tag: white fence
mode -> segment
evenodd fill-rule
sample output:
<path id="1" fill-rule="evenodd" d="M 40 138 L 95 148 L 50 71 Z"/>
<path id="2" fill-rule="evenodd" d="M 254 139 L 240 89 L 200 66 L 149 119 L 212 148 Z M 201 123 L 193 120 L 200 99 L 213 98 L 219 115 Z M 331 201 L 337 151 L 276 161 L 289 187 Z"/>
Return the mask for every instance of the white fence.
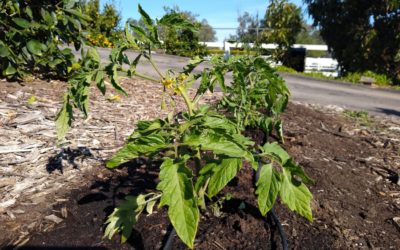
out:
<path id="1" fill-rule="evenodd" d="M 314 71 L 323 73 L 324 75 L 333 76 L 338 76 L 338 63 L 335 59 L 329 58 L 319 58 L 305 57 L 305 72 L 312 72 Z M 201 43 L 208 47 L 217 48 L 224 50 L 226 56 L 229 56 L 231 48 L 241 48 L 244 46 L 252 48 L 255 45 L 251 43 L 247 44 L 240 43 L 218 42 L 205 42 Z M 303 48 L 307 50 L 314 51 L 328 51 L 327 45 L 300 44 L 295 44 L 291 47 L 296 48 Z M 273 49 L 277 48 L 277 44 L 262 44 L 261 47 L 265 49 Z"/>

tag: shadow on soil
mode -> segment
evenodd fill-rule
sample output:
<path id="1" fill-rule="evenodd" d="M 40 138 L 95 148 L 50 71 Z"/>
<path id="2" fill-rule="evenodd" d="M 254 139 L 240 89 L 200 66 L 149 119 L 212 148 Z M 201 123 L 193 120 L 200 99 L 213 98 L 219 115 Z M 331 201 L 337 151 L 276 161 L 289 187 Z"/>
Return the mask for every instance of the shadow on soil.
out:
<path id="1" fill-rule="evenodd" d="M 84 246 L 70 247 L 66 247 L 48 246 L 24 246 L 22 247 L 10 246 L 3 249 L 6 250 L 12 250 L 16 249 L 21 250 L 108 250 L 108 248 L 102 247 L 96 247 Z"/>
<path id="2" fill-rule="evenodd" d="M 79 147 L 75 149 L 67 148 L 62 148 L 60 152 L 54 156 L 50 157 L 46 166 L 46 170 L 50 173 L 51 173 L 56 170 L 59 170 L 62 174 L 63 172 L 63 160 L 68 162 L 69 165 L 73 166 L 74 169 L 79 169 L 78 163 L 74 162 L 78 159 L 83 159 L 93 157 L 93 155 L 88 147 Z"/>

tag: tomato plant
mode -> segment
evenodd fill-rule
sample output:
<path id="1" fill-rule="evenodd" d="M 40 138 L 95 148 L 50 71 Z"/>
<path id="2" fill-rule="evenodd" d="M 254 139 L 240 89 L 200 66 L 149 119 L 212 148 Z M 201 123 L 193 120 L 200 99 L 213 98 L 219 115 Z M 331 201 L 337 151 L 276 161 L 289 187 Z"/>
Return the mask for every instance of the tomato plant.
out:
<path id="1" fill-rule="evenodd" d="M 157 27 L 161 25 L 178 28 L 186 27 L 190 29 L 195 28 L 179 15 L 170 15 L 155 21 L 139 6 L 139 11 L 146 28 L 140 27 L 128 22 L 125 27 L 125 38 L 111 52 L 108 65 L 101 65 L 99 56 L 94 48 L 83 53 L 79 68 L 71 79 L 69 91 L 65 94 L 64 105 L 57 118 L 59 138 L 63 138 L 72 120 L 72 110 L 76 107 L 86 114 L 88 109 L 89 86 L 94 82 L 104 94 L 106 90 L 104 83 L 108 77 L 115 88 L 124 93 L 117 80 L 118 72 L 124 72 L 129 76 L 136 76 L 159 83 L 167 97 L 174 99 L 182 98 L 186 105 L 186 110 L 179 114 L 170 113 L 166 118 L 138 122 L 134 133 L 129 136 L 125 144 L 106 164 L 108 168 L 113 168 L 137 158 L 144 157 L 149 161 L 161 161 L 158 185 L 155 192 L 129 197 L 108 217 L 105 235 L 110 238 L 117 232 L 121 232 L 121 239 L 124 243 L 131 234 L 134 225 L 143 211 L 151 214 L 156 204 L 160 207 L 167 207 L 169 219 L 181 240 L 189 247 L 193 249 L 201 211 L 206 210 L 209 203 L 218 199 L 218 194 L 238 173 L 244 162 L 248 162 L 259 175 L 255 193 L 261 214 L 265 215 L 273 206 L 278 197 L 291 209 L 311 221 L 312 217 L 310 205 L 312 195 L 305 185 L 311 181 L 304 172 L 277 142 L 267 142 L 263 145 L 257 145 L 242 133 L 246 127 L 261 127 L 268 136 L 275 125 L 281 135 L 281 123 L 278 116 L 286 106 L 289 92 L 283 80 L 277 76 L 262 58 L 253 58 L 245 57 L 225 62 L 221 59 L 212 59 L 211 66 L 198 73 L 194 73 L 193 69 L 205 60 L 193 59 L 180 71 L 170 70 L 162 73 L 152 59 L 151 49 L 160 45 Z M 199 101 L 207 90 L 213 91 L 217 87 L 221 88 L 224 97 L 219 108 L 199 105 Z M 154 78 L 136 71 L 136 65 L 142 56 L 149 62 L 157 73 L 158 78 Z M 125 49 L 139 49 L 139 54 L 132 62 L 124 53 Z M 189 96 L 188 89 L 192 88 L 196 79 L 200 79 L 200 84 L 194 97 Z M 233 73 L 233 81 L 229 84 L 225 84 L 225 75 L 228 71 Z"/>

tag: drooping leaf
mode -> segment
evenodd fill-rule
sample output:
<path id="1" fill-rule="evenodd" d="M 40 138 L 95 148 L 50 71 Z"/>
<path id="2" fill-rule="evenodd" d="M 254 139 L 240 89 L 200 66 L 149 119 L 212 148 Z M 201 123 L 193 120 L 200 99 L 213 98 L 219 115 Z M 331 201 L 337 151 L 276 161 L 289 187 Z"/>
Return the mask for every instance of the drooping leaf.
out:
<path id="1" fill-rule="evenodd" d="M 116 232 L 122 231 L 121 238 L 121 243 L 125 243 L 132 233 L 133 227 L 144 208 L 145 204 L 145 196 L 141 195 L 138 196 L 128 196 L 124 199 L 126 199 L 121 205 L 114 209 L 113 213 L 109 215 L 106 222 L 107 226 L 105 230 L 104 237 L 111 239 Z"/>
<path id="2" fill-rule="evenodd" d="M 216 165 L 213 169 L 213 174 L 211 175 L 207 191 L 209 196 L 212 197 L 214 196 L 222 190 L 236 175 L 239 170 L 242 166 L 242 160 L 239 158 L 226 158 L 221 161 L 220 164 L 216 164 Z"/>
<path id="3" fill-rule="evenodd" d="M 70 99 L 67 93 L 64 95 L 63 105 L 62 109 L 59 112 L 56 118 L 56 125 L 57 137 L 58 141 L 62 141 L 64 139 L 66 134 L 71 126 L 73 118 L 72 112 L 72 106 L 70 103 Z"/>
<path id="4" fill-rule="evenodd" d="M 151 135 L 140 137 L 128 143 L 113 156 L 112 159 L 107 162 L 106 165 L 109 168 L 114 168 L 124 163 L 139 157 L 142 156 L 148 155 L 155 152 L 168 146 L 165 140 L 161 135 L 155 134 L 151 134 Z"/>
<path id="5" fill-rule="evenodd" d="M 104 96 L 106 92 L 106 86 L 104 80 L 104 72 L 102 70 L 98 70 L 95 77 L 95 81 L 98 88 L 101 92 Z"/>
<path id="6" fill-rule="evenodd" d="M 185 158 L 175 164 L 172 159 L 166 158 L 161 166 L 160 176 L 159 174 L 160 182 L 157 187 L 158 190 L 162 191 L 162 196 L 160 202 L 160 206 L 168 205 L 168 215 L 172 224 L 181 240 L 190 248 L 193 248 L 199 220 L 199 211 L 197 203 L 197 199 L 194 193 L 193 184 L 191 180 L 191 172 L 185 165 L 186 159 Z"/>
<path id="7" fill-rule="evenodd" d="M 308 189 L 303 183 L 299 182 L 294 178 L 293 178 L 292 174 L 289 169 L 284 168 L 282 174 L 282 180 L 281 184 L 280 195 L 282 202 L 286 204 L 291 210 L 296 212 L 310 221 L 314 220 L 312 219 L 311 203 L 312 195 Z"/>
<path id="8" fill-rule="evenodd" d="M 275 169 L 274 171 L 272 164 L 267 164 L 262 167 L 259 178 L 256 185 L 257 187 L 256 193 L 257 195 L 257 200 L 260 211 L 262 215 L 266 215 L 266 214 L 273 206 L 275 202 L 280 189 L 281 184 L 280 175 Z"/>
<path id="9" fill-rule="evenodd" d="M 262 148 L 263 152 L 261 155 L 267 155 L 272 157 L 276 160 L 282 165 L 286 165 L 284 164 L 291 158 L 289 154 L 276 142 L 272 142 L 274 143 L 268 143 L 264 144 Z"/>

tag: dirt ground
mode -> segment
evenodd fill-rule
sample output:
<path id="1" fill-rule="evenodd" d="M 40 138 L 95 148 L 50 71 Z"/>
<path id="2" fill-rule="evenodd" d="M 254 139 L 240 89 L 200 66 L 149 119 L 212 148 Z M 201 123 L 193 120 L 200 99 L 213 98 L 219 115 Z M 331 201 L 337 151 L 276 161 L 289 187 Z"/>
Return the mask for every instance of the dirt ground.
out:
<path id="1" fill-rule="evenodd" d="M 149 166 L 139 161 L 112 171 L 105 169 L 103 161 L 109 157 L 133 128 L 134 120 L 147 119 L 159 114 L 150 112 L 156 110 L 157 88 L 142 87 L 146 82 L 125 82 L 133 98 L 123 98 L 120 102 L 110 103 L 96 93 L 91 121 L 99 115 L 107 116 L 93 124 L 78 120 L 69 138 L 68 149 L 72 151 L 78 148 L 77 139 L 91 138 L 84 146 L 90 151 L 91 157 L 81 157 L 86 154 L 81 152 L 75 166 L 62 157 L 64 165 L 51 171 L 47 168 L 48 164 L 36 164 L 60 153 L 55 144 L 35 134 L 24 134 L 31 139 L 39 138 L 39 142 L 23 142 L 23 134 L 13 135 L 22 130 L 15 121 L 19 116 L 15 114 L 13 119 L 3 117 L 2 129 L 7 131 L 9 138 L 1 137 L 0 147 L 13 140 L 21 142 L 7 145 L 19 145 L 25 152 L 0 154 L 0 183 L 11 183 L 7 185 L 0 185 L 0 246 L 11 248 L 18 245 L 26 249 L 62 248 L 85 249 L 160 249 L 165 243 L 170 230 L 165 210 L 160 210 L 150 216 L 142 216 L 127 244 L 120 245 L 117 236 L 112 240 L 102 239 L 105 218 L 127 194 L 136 194 L 154 189 L 157 182 L 156 166 Z M 400 249 L 400 120 L 376 118 L 364 119 L 347 118 L 338 111 L 291 103 L 283 116 L 285 136 L 285 148 L 316 182 L 309 187 L 314 197 L 312 203 L 314 222 L 310 223 L 277 202 L 275 209 L 287 235 L 290 249 Z M 224 191 L 223 195 L 233 195 L 232 199 L 226 201 L 221 208 L 202 214 L 198 233 L 195 244 L 195 249 L 282 249 L 277 229 L 270 217 L 262 218 L 255 207 L 252 170 L 245 166 Z M 39 97 L 35 107 L 28 105 L 17 114 L 25 114 L 29 111 L 43 111 L 45 115 L 41 122 L 53 119 L 61 95 L 60 86 L 49 94 L 46 82 L 21 87 L 1 82 L 0 111 L 8 115 L 4 107 L 17 108 L 33 94 Z M 38 155 L 44 156 L 32 163 L 28 155 L 33 153 L 25 145 L 41 144 L 55 147 Z M 9 193 L 16 193 L 26 178 L 30 178 L 32 183 L 49 182 L 40 190 L 23 189 L 18 196 L 12 197 Z M 122 121 L 113 123 L 117 129 L 112 128 L 108 133 L 97 132 L 99 127 L 103 127 L 113 121 Z M 154 98 L 144 104 L 134 100 L 145 96 L 144 88 Z M 50 107 L 55 109 L 50 111 L 40 105 L 45 99 L 40 95 L 47 95 Z M 173 243 L 173 249 L 186 249 L 176 236 Z M 149 116 L 134 115 L 137 109 L 131 107 L 143 104 L 143 114 Z M 122 114 L 124 109 L 133 111 L 129 123 Z M 34 194 L 42 194 L 45 198 L 34 202 L 29 200 Z M 28 176 L 31 171 L 44 176 L 38 179 Z M 9 95 L 15 96 L 18 91 L 27 94 L 14 100 Z M 18 176 L 11 176 L 12 170 L 10 166 L 20 171 Z M 92 126 L 93 133 L 85 134 L 85 126 Z M 10 162 L 27 158 L 27 162 L 10 164 Z M 14 204 L 5 207 L 6 202 L 14 198 Z M 64 184 L 55 191 L 53 185 Z M 29 172 L 23 170 L 24 165 L 28 167 Z M 93 145 L 95 138 L 100 143 Z M 40 151 L 42 146 L 36 146 Z"/>

